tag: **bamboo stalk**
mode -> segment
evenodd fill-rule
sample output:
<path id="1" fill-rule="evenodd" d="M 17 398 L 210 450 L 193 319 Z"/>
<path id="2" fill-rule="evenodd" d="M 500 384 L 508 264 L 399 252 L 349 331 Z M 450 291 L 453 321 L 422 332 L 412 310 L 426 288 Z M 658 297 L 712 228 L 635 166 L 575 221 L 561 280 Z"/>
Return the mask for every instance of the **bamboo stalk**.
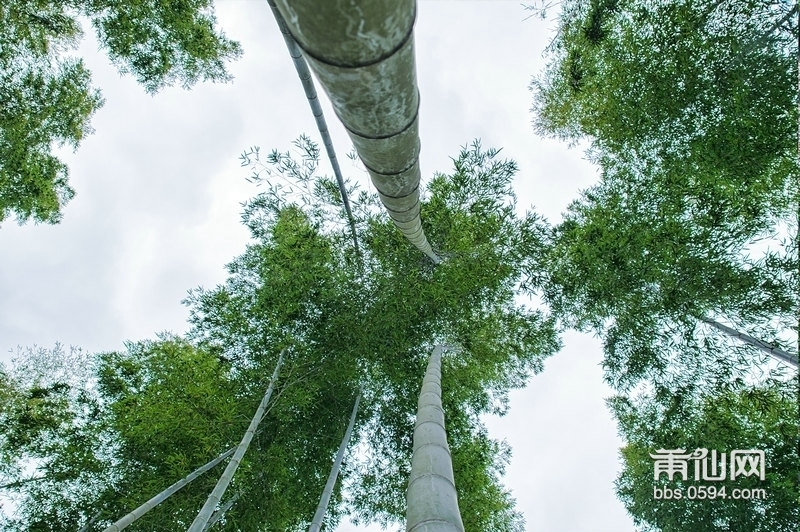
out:
<path id="1" fill-rule="evenodd" d="M 465 532 L 459 509 L 450 452 L 447 442 L 441 398 L 441 356 L 445 346 L 437 345 L 430 356 L 418 401 L 418 411 L 414 429 L 412 465 L 407 492 L 406 532 Z"/>
<path id="2" fill-rule="evenodd" d="M 211 469 L 235 452 L 235 448 L 231 448 L 199 468 L 198 468 L 182 479 L 176 482 L 132 511 L 121 518 L 110 526 L 105 529 L 104 532 L 119 532 L 137 520 L 179 490 L 207 471 Z"/>
<path id="3" fill-rule="evenodd" d="M 234 474 L 247 450 L 257 428 L 263 416 L 273 391 L 283 359 L 284 350 L 280 354 L 268 388 L 251 421 L 249 426 L 229 463 L 208 498 L 206 502 L 189 528 L 188 532 L 202 532 L 220 501 L 232 479 Z"/>
<path id="4" fill-rule="evenodd" d="M 356 253 L 359 258 L 359 265 L 363 268 L 361 264 L 361 253 L 357 240 L 355 222 L 345 184 L 324 115 L 321 107 L 310 71 L 298 45 L 292 36 L 274 0 L 267 0 L 286 44 L 310 106 L 334 173 L 346 212 Z"/>
<path id="5" fill-rule="evenodd" d="M 274 0 L 294 40 L 328 96 L 335 112 L 351 138 L 388 214 L 405 237 L 437 265 L 443 260 L 434 252 L 423 231 L 420 215 L 420 182 L 419 93 L 416 81 L 413 28 L 416 12 L 416 0 L 377 0 L 370 2 L 321 2 L 310 0 Z"/>
<path id="6" fill-rule="evenodd" d="M 349 422 L 336 456 L 316 511 L 307 532 L 319 532 L 322 526 L 323 519 L 326 513 L 327 509 L 341 466 L 342 461 L 348 445 L 351 436 L 355 421 L 361 397 L 360 390 L 352 410 Z"/>

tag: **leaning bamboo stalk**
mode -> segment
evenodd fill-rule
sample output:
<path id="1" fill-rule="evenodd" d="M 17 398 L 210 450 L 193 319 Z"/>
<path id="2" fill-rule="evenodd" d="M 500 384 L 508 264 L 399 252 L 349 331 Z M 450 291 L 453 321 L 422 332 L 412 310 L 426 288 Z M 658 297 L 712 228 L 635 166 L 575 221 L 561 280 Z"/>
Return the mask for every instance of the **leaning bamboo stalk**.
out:
<path id="1" fill-rule="evenodd" d="M 324 115 L 319 100 L 310 71 L 298 45 L 292 36 L 274 0 L 267 0 L 281 32 L 310 106 L 335 176 L 345 209 L 355 250 L 361 265 L 361 252 L 358 245 L 355 222 L 345 184 Z"/>
<path id="2" fill-rule="evenodd" d="M 700 320 L 724 333 L 745 343 L 766 352 L 778 360 L 791 365 L 798 367 L 798 356 L 788 352 L 778 347 L 731 328 L 706 317 L 701 317 Z"/>
<path id="3" fill-rule="evenodd" d="M 231 448 L 192 472 L 187 476 L 176 482 L 135 509 L 105 529 L 104 532 L 119 532 L 140 518 L 176 492 L 190 483 L 195 479 L 221 462 L 234 453 L 235 448 Z"/>
<path id="4" fill-rule="evenodd" d="M 322 526 L 322 524 L 341 466 L 342 461 L 351 437 L 361 397 L 360 391 L 356 398 L 347 427 L 336 456 L 316 511 L 307 532 L 319 532 Z"/>
<path id="5" fill-rule="evenodd" d="M 406 532 L 465 532 L 459 509 L 450 452 L 447 442 L 441 396 L 441 356 L 445 346 L 437 345 L 430 356 L 418 401 L 418 410 L 414 429 L 412 465 L 407 492 Z"/>
<path id="6" fill-rule="evenodd" d="M 275 385 L 283 358 L 284 351 L 281 351 L 267 390 L 253 417 L 249 426 L 229 463 L 200 511 L 187 532 L 201 532 L 208 522 L 230 483 L 234 474 L 247 450 L 257 428 L 262 419 Z"/>

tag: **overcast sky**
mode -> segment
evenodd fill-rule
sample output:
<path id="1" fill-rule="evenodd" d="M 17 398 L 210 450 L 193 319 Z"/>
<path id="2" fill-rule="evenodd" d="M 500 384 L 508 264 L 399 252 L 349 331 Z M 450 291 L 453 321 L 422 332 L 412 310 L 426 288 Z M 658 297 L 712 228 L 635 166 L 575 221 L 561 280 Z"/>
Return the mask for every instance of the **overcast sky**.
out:
<path id="1" fill-rule="evenodd" d="M 75 153 L 63 151 L 77 196 L 67 205 L 61 225 L 18 225 L 8 220 L 0 230 L 0 356 L 5 361 L 17 346 L 53 346 L 57 341 L 93 352 L 123 349 L 123 341 L 153 338 L 158 331 L 185 332 L 187 312 L 180 302 L 191 287 L 221 284 L 226 276 L 224 265 L 243 251 L 249 235 L 239 222 L 240 203 L 258 192 L 245 178 L 249 172 L 239 167 L 238 155 L 251 145 L 284 150 L 304 131 L 318 141 L 315 125 L 284 44 L 266 2 L 259 0 L 222 0 L 216 9 L 221 28 L 244 46 L 244 56 L 230 67 L 236 81 L 226 85 L 200 85 L 189 91 L 171 87 L 151 98 L 130 77 L 122 77 L 97 50 L 89 28 L 80 50 L 107 102 L 92 120 L 95 131 Z M 530 18 L 517 1 L 420 1 L 415 33 L 421 104 L 420 116 L 423 180 L 437 171 L 447 172 L 460 147 L 476 138 L 518 162 L 520 169 L 515 185 L 521 207 L 534 206 L 553 223 L 578 192 L 596 180 L 596 170 L 585 160 L 581 149 L 537 137 L 531 127 L 529 80 L 543 68 L 542 51 L 553 35 L 553 23 Z M 621 442 L 603 400 L 613 393 L 602 383 L 600 343 L 589 335 L 566 334 L 563 350 L 545 363 L 545 371 L 532 379 L 526 389 L 512 393 L 510 414 L 503 418 L 486 420 L 493 437 L 509 441 L 514 453 L 505 477 L 531 532 L 625 532 L 634 528 L 613 490 Z M 344 156 L 352 146 L 323 97 L 323 104 L 345 174 L 366 181 L 366 176 Z M 349 525 L 345 520 L 337 532 L 379 530 Z"/>

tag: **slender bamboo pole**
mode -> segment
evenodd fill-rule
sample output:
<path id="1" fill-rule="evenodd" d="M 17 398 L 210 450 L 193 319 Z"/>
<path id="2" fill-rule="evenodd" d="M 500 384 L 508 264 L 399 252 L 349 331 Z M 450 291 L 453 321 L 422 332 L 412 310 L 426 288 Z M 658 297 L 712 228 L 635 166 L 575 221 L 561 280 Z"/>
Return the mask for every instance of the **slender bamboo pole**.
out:
<path id="1" fill-rule="evenodd" d="M 358 244 L 354 219 L 344 181 L 323 112 L 321 107 L 310 71 L 298 45 L 292 36 L 274 0 L 268 0 L 270 8 L 282 34 L 309 103 L 336 179 L 346 212 L 356 253 L 361 264 L 361 252 Z"/>
<path id="2" fill-rule="evenodd" d="M 447 441 L 441 397 L 441 356 L 446 346 L 437 345 L 430 356 L 418 401 L 418 409 L 413 438 L 413 451 L 411 472 L 407 491 L 406 532 L 464 532 L 464 526 L 460 515 L 449 447 Z"/>
<path id="3" fill-rule="evenodd" d="M 326 513 L 327 509 L 341 466 L 342 461 L 350 439 L 354 425 L 361 397 L 361 392 L 359 391 L 354 404 L 351 414 L 350 419 L 336 456 L 320 500 L 314 516 L 307 532 L 319 532 L 322 526 L 323 519 Z"/>
<path id="4" fill-rule="evenodd" d="M 706 317 L 701 317 L 700 320 L 706 323 L 728 335 L 768 353 L 779 361 L 798 367 L 798 356 L 781 349 L 769 343 L 763 341 L 724 325 Z"/>
<path id="5" fill-rule="evenodd" d="M 135 509 L 105 529 L 104 532 L 119 532 L 137 520 L 182 488 L 207 471 L 211 469 L 235 452 L 235 448 L 231 448 L 192 472 L 182 479 L 176 482 Z"/>
<path id="6" fill-rule="evenodd" d="M 273 391 L 283 359 L 285 349 L 280 354 L 268 388 L 252 419 L 250 424 L 234 454 L 209 497 L 188 530 L 188 532 L 202 532 L 220 501 L 243 457 L 263 416 Z"/>

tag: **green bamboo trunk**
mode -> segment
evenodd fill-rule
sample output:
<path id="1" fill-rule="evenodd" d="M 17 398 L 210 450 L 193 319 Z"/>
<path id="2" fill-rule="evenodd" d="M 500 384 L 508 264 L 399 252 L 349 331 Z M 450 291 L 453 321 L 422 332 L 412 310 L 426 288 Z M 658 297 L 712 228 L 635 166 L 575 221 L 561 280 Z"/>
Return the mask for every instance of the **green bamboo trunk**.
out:
<path id="1" fill-rule="evenodd" d="M 441 396 L 441 357 L 445 346 L 436 346 L 430 357 L 418 401 L 418 411 L 414 429 L 412 465 L 407 492 L 406 532 L 465 532 L 459 509 L 450 452 L 447 442 Z"/>

